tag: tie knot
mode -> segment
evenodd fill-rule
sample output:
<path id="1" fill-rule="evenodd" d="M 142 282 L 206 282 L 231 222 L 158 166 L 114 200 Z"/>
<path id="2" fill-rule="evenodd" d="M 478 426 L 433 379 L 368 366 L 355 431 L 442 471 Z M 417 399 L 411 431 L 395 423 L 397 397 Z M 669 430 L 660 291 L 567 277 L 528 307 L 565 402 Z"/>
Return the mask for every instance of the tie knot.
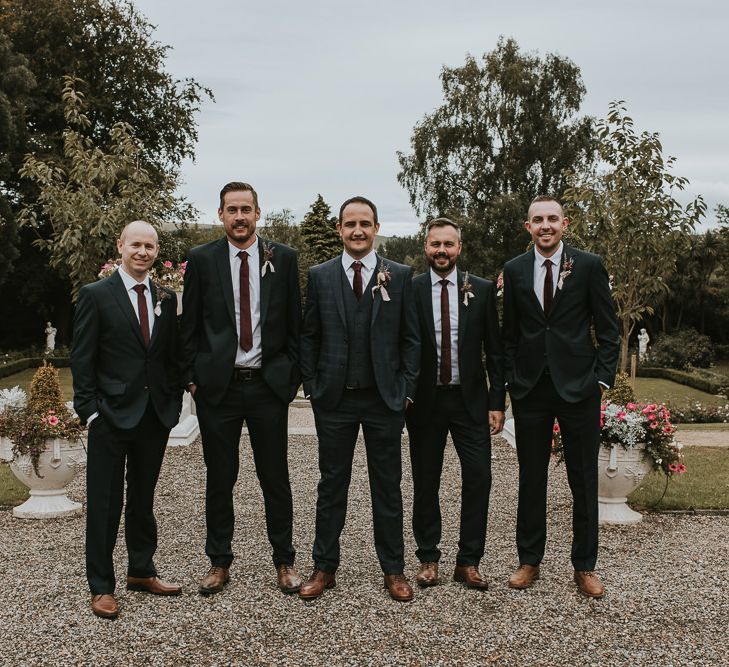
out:
<path id="1" fill-rule="evenodd" d="M 361 261 L 356 261 L 352 263 L 352 267 L 355 272 L 359 272 L 362 270 L 363 264 Z"/>
<path id="2" fill-rule="evenodd" d="M 442 285 L 443 288 L 446 288 L 449 282 L 447 279 L 443 279 L 438 282 Z"/>
<path id="3" fill-rule="evenodd" d="M 248 257 L 248 253 L 245 251 L 240 251 L 236 254 L 241 260 L 243 262 L 247 262 Z"/>
<path id="4" fill-rule="evenodd" d="M 553 264 L 553 262 L 549 259 L 545 259 L 542 266 L 550 269 Z"/>
<path id="5" fill-rule="evenodd" d="M 146 284 L 138 284 L 131 288 L 139 294 L 139 295 L 143 295 L 146 288 Z"/>

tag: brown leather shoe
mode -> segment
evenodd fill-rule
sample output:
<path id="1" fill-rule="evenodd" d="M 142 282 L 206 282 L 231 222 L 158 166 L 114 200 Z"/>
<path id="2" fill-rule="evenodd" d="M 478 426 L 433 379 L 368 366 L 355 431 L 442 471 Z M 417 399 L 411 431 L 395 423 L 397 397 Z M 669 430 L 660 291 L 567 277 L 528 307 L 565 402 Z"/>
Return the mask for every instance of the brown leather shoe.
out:
<path id="1" fill-rule="evenodd" d="M 453 579 L 454 581 L 463 583 L 465 587 L 474 589 L 487 590 L 489 585 L 487 580 L 482 577 L 479 572 L 477 566 L 472 565 L 462 566 L 457 565 L 454 570 Z"/>
<path id="2" fill-rule="evenodd" d="M 94 614 L 99 617 L 109 619 L 116 619 L 119 612 L 118 604 L 113 594 L 98 594 L 91 597 L 91 609 Z"/>
<path id="3" fill-rule="evenodd" d="M 384 575 L 384 587 L 388 589 L 390 596 L 395 600 L 401 602 L 409 601 L 413 599 L 413 591 L 403 574 L 393 574 L 391 575 Z"/>
<path id="4" fill-rule="evenodd" d="M 302 581 L 300 577 L 293 566 L 288 564 L 282 564 L 277 567 L 277 581 L 279 589 L 284 593 L 289 594 L 299 591 L 302 585 Z"/>
<path id="5" fill-rule="evenodd" d="M 600 599 L 604 596 L 605 588 L 597 574 L 593 571 L 579 571 L 575 570 L 574 575 L 574 579 L 580 592 L 584 595 L 591 598 Z"/>
<path id="6" fill-rule="evenodd" d="M 527 564 L 523 564 L 509 577 L 508 584 L 509 587 L 517 589 L 525 589 L 531 587 L 539 577 L 540 573 L 538 564 L 537 566 Z"/>
<path id="7" fill-rule="evenodd" d="M 322 595 L 326 589 L 330 589 L 336 586 L 336 580 L 334 574 L 315 569 L 310 577 L 306 582 L 302 584 L 298 592 L 300 598 L 305 599 L 314 599 Z"/>
<path id="8" fill-rule="evenodd" d="M 166 582 L 157 577 L 142 578 L 127 576 L 127 590 L 134 591 L 140 591 L 162 596 L 176 596 L 181 594 L 182 588 L 180 584 Z"/>
<path id="9" fill-rule="evenodd" d="M 420 564 L 419 570 L 416 576 L 416 583 L 421 587 L 435 586 L 438 582 L 438 562 L 424 562 Z"/>
<path id="10" fill-rule="evenodd" d="M 229 568 L 227 568 L 216 566 L 212 566 L 199 585 L 199 593 L 203 595 L 211 595 L 222 591 L 224 587 L 228 582 L 230 578 L 229 573 Z"/>

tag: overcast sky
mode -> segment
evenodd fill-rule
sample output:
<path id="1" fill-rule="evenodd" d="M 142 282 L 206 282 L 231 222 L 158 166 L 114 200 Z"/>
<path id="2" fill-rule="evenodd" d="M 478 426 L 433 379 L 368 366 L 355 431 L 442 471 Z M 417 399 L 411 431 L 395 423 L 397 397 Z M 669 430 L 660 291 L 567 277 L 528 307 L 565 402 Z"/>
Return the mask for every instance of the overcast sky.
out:
<path id="1" fill-rule="evenodd" d="M 217 101 L 206 103 L 198 116 L 199 136 L 196 162 L 184 164 L 182 193 L 201 211 L 201 222 L 216 221 L 217 196 L 222 185 L 234 179 L 251 182 L 259 193 L 262 214 L 289 207 L 299 220 L 320 192 L 335 212 L 343 200 L 356 193 L 370 197 L 378 206 L 383 235 L 406 234 L 416 231 L 418 219 L 397 179 L 396 150 L 408 151 L 413 125 L 442 102 L 439 73 L 443 65 L 460 66 L 468 53 L 478 57 L 494 48 L 500 35 L 516 38 L 522 50 L 559 53 L 579 65 L 588 92 L 581 111 L 599 117 L 605 116 L 610 100 L 624 99 L 638 130 L 659 131 L 665 154 L 677 156 L 674 172 L 691 180 L 689 197 L 701 193 L 712 212 L 717 203 L 729 204 L 729 131 L 726 110 L 729 106 L 729 50 L 726 45 L 729 4 L 717 0 L 567 1 L 381 1 L 311 0 L 304 2 L 272 0 L 134 0 L 136 7 L 156 26 L 155 39 L 171 47 L 167 69 L 177 78 L 191 76 L 212 89 Z"/>

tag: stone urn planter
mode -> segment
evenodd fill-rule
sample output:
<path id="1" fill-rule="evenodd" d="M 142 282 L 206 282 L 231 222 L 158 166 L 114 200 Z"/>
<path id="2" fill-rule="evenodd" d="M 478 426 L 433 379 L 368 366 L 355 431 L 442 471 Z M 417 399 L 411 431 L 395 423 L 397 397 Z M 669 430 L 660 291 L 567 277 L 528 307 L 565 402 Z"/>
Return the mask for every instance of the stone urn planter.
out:
<path id="1" fill-rule="evenodd" d="M 601 446 L 598 457 L 598 490 L 599 524 L 632 524 L 642 521 L 642 515 L 627 506 L 627 496 L 638 487 L 651 469 L 651 460 L 644 458 L 644 445 L 640 444 L 627 449 L 619 445 Z"/>
<path id="2" fill-rule="evenodd" d="M 47 440 L 46 449 L 41 455 L 38 468 L 41 476 L 36 474 L 29 456 L 24 455 L 14 458 L 10 463 L 10 467 L 17 479 L 30 488 L 30 497 L 25 503 L 13 509 L 13 515 L 19 518 L 38 519 L 68 517 L 82 514 L 82 504 L 69 499 L 66 494 L 66 487 L 86 465 L 86 452 L 80 440 L 70 442 L 63 439 Z"/>

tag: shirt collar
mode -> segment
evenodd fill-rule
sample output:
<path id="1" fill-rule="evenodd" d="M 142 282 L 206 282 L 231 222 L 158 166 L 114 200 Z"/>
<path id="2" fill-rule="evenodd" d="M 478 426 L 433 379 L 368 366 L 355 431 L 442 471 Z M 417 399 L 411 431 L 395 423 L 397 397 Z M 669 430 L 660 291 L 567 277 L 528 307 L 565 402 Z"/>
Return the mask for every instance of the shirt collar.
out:
<path id="1" fill-rule="evenodd" d="M 561 267 L 561 258 L 563 251 L 564 246 L 562 241 L 560 241 L 557 251 L 550 257 L 546 257 L 541 254 L 536 247 L 534 247 L 535 253 L 535 260 L 536 264 L 541 267 L 544 261 L 548 259 L 554 264 Z"/>
<path id="2" fill-rule="evenodd" d="M 151 291 L 150 284 L 149 275 L 148 273 L 142 281 L 138 281 L 132 276 L 125 271 L 121 265 L 117 269 L 127 291 L 131 291 L 136 285 L 143 284 L 146 286 L 147 290 Z"/>
<path id="3" fill-rule="evenodd" d="M 373 248 L 366 256 L 360 259 L 365 268 L 369 270 L 375 270 L 377 262 L 376 252 Z M 345 270 L 345 271 L 351 268 L 353 262 L 358 261 L 352 257 L 345 251 L 342 253 L 342 264 Z"/>
<path id="4" fill-rule="evenodd" d="M 452 270 L 445 278 L 449 283 L 453 284 L 457 284 L 457 270 L 455 266 Z M 430 273 L 432 285 L 440 284 L 440 281 L 444 279 L 439 275 L 431 268 Z"/>
<path id="5" fill-rule="evenodd" d="M 258 256 L 258 237 L 256 236 L 254 241 L 248 248 L 242 249 L 235 246 L 228 240 L 229 254 L 231 258 L 238 258 L 238 253 L 242 250 L 248 254 L 250 258 L 254 258 Z"/>

